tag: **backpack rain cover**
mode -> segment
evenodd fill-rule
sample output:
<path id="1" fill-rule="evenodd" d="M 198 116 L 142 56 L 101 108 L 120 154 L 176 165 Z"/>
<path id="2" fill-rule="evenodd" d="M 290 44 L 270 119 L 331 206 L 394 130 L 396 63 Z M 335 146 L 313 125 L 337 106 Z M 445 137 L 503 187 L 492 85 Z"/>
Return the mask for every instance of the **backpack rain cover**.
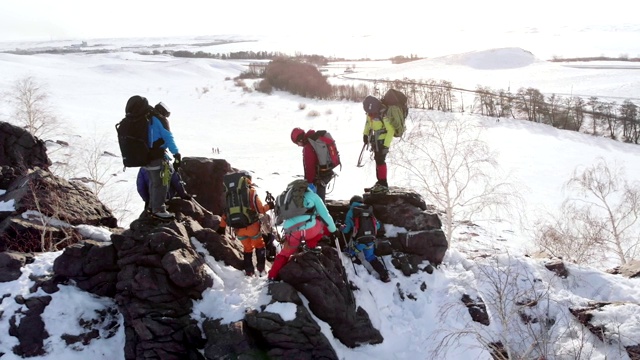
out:
<path id="1" fill-rule="evenodd" d="M 318 159 L 319 171 L 321 172 L 333 170 L 337 166 L 341 165 L 339 154 L 335 141 L 329 132 L 323 130 L 319 130 L 310 136 L 308 139 L 316 154 Z"/>

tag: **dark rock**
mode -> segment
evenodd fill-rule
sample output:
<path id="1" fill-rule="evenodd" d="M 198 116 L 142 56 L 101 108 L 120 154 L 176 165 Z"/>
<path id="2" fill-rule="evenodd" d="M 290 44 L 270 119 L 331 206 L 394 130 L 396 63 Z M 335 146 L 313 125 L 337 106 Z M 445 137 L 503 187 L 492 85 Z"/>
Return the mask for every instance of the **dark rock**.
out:
<path id="1" fill-rule="evenodd" d="M 199 157 L 184 157 L 179 171 L 185 183 L 186 192 L 192 195 L 196 195 L 197 202 L 209 211 L 216 215 L 222 215 L 224 210 L 225 203 L 224 194 L 223 176 L 232 169 L 227 161 L 222 159 L 214 159 Z"/>
<path id="2" fill-rule="evenodd" d="M 18 324 L 17 315 L 13 315 L 9 320 L 9 335 L 16 337 L 19 343 L 12 349 L 15 354 L 22 357 L 30 357 L 43 355 L 46 353 L 44 347 L 44 339 L 48 339 L 49 335 L 45 328 L 45 324 L 41 317 L 41 315 L 51 300 L 51 296 L 39 296 L 41 297 L 21 298 L 16 297 L 16 302 L 26 307 L 27 311 L 20 311 L 20 319 Z"/>
<path id="3" fill-rule="evenodd" d="M 31 254 L 29 254 L 11 251 L 8 251 L 0 253 L 0 282 L 6 282 L 13 281 L 17 279 L 21 276 L 22 272 L 22 267 L 27 264 L 33 263 L 35 257 Z"/>
<path id="4" fill-rule="evenodd" d="M 116 286 L 118 273 L 120 269 L 117 263 L 116 251 L 113 244 L 94 241 L 90 240 L 86 240 L 68 247 L 63 252 L 60 256 L 55 259 L 53 266 L 53 271 L 56 275 L 73 280 L 79 288 L 100 296 L 114 297 L 116 293 Z"/>
<path id="5" fill-rule="evenodd" d="M 354 347 L 364 344 L 374 344 L 381 343 L 383 339 L 379 331 L 374 328 L 366 311 L 355 304 L 354 297 L 349 285 L 345 283 L 344 270 L 336 250 L 330 247 L 323 247 L 321 254 L 317 255 L 312 252 L 298 253 L 293 256 L 280 272 L 281 279 L 290 284 L 309 301 L 309 308 L 316 316 L 330 325 L 334 336 L 347 346 Z"/>
<path id="6" fill-rule="evenodd" d="M 23 252 L 38 252 L 55 250 L 63 248 L 81 240 L 82 237 L 75 229 L 66 227 L 57 227 L 46 225 L 38 217 L 25 219 L 21 215 L 17 215 L 4 219 L 0 224 L 0 251 L 11 250 Z M 46 248 L 42 249 L 42 234 L 45 234 L 46 243 L 45 244 Z"/>
<path id="7" fill-rule="evenodd" d="M 32 135 L 26 130 L 8 123 L 0 121 L 0 166 L 8 166 L 16 170 L 18 175 L 24 174 L 26 170 L 36 167 L 47 169 L 51 164 L 51 160 L 47 157 L 45 143 Z"/>
<path id="8" fill-rule="evenodd" d="M 558 259 L 556 259 L 545 263 L 545 267 L 549 270 L 552 271 L 558 276 L 562 278 L 566 278 L 569 274 L 569 273 L 565 266 L 563 261 Z"/>
<path id="9" fill-rule="evenodd" d="M 431 264 L 436 266 L 441 264 L 448 248 L 448 243 L 443 231 L 439 229 L 416 231 L 409 233 L 400 233 L 397 238 L 392 238 L 391 241 L 393 247 L 405 253 L 417 255 L 419 261 L 428 260 Z"/>
<path id="10" fill-rule="evenodd" d="M 467 307 L 473 321 L 477 322 L 486 326 L 490 326 L 490 319 L 485 305 L 482 299 L 478 296 L 474 301 L 468 294 L 464 294 L 461 299 L 461 300 L 465 305 Z"/>
<path id="11" fill-rule="evenodd" d="M 202 243 L 212 257 L 213 256 L 217 261 L 223 261 L 225 265 L 233 267 L 239 270 L 243 270 L 244 268 L 243 262 L 242 247 L 239 241 L 234 241 L 228 236 L 221 236 L 211 229 L 203 229 L 194 233 L 194 236 L 198 241 Z"/>

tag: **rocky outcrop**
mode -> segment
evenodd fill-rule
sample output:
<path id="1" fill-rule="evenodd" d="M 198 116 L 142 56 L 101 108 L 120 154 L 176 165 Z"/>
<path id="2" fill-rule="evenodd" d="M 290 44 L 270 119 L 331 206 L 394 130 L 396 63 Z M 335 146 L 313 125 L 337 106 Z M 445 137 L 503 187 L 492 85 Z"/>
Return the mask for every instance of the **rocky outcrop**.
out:
<path id="1" fill-rule="evenodd" d="M 202 292 L 213 284 L 213 280 L 207 271 L 204 261 L 191 245 L 186 228 L 176 221 L 158 225 L 152 220 L 143 219 L 134 221 L 129 229 L 121 234 L 112 236 L 112 241 L 116 251 L 117 264 L 120 269 L 117 279 L 115 299 L 124 318 L 125 334 L 125 359 L 198 359 L 202 357 L 197 350 L 204 345 L 200 330 L 191 316 L 193 299 L 202 299 Z"/>
<path id="2" fill-rule="evenodd" d="M 442 262 L 448 248 L 448 242 L 441 228 L 442 224 L 435 210 L 427 205 L 421 195 L 411 190 L 391 186 L 389 194 L 363 194 L 364 203 L 373 206 L 375 217 L 382 223 L 405 229 L 394 236 L 387 236 L 379 233 L 379 237 L 388 239 L 393 250 L 402 254 L 394 254 L 394 258 L 399 260 L 393 264 L 407 275 L 419 271 L 418 264 L 425 260 L 436 266 Z M 350 205 L 345 201 L 337 201 L 327 200 L 327 206 L 334 219 L 343 221 Z M 401 263 L 404 259 L 406 263 L 403 270 Z"/>
<path id="3" fill-rule="evenodd" d="M 345 271 L 337 252 L 333 247 L 325 246 L 318 255 L 312 251 L 295 254 L 282 269 L 279 274 L 280 278 L 292 286 L 309 300 L 309 308 L 316 316 L 330 325 L 334 336 L 347 346 L 354 347 L 364 344 L 374 344 L 381 343 L 383 339 L 379 331 L 373 327 L 366 311 L 360 307 L 356 306 L 354 295 L 346 278 Z"/>
<path id="4" fill-rule="evenodd" d="M 45 170 L 36 168 L 31 170 L 11 183 L 4 194 L 0 196 L 0 201 L 11 201 L 14 205 L 14 211 L 1 213 L 2 218 L 0 224 L 0 250 L 35 251 L 47 251 L 53 249 L 60 249 L 77 242 L 82 238 L 70 225 L 78 225 L 83 224 L 113 228 L 117 227 L 117 220 L 106 206 L 85 186 L 76 182 L 70 182 L 56 176 Z M 43 244 L 40 236 L 44 233 L 49 240 L 49 244 Z"/>
<path id="5" fill-rule="evenodd" d="M 214 159 L 199 157 L 184 157 L 179 171 L 185 183 L 185 188 L 188 193 L 196 196 L 197 201 L 206 209 L 216 215 L 222 215 L 225 204 L 223 178 L 224 175 L 232 169 L 227 161 L 222 159 Z"/>
<path id="6" fill-rule="evenodd" d="M 632 260 L 624 264 L 619 266 L 607 272 L 613 274 L 617 274 L 622 275 L 629 278 L 636 278 L 640 277 L 640 260 Z"/>
<path id="7" fill-rule="evenodd" d="M 0 253 L 0 282 L 6 282 L 13 281 L 19 278 L 22 274 L 22 267 L 27 264 L 33 263 L 34 259 L 34 254 L 28 254 L 11 251 L 7 251 Z"/>
<path id="8" fill-rule="evenodd" d="M 51 161 L 47 156 L 45 143 L 32 135 L 26 130 L 8 123 L 0 121 L 0 165 L 3 169 L 0 181 L 0 188 L 4 188 L 18 176 L 22 175 L 30 168 L 38 167 L 46 170 L 51 165 Z M 10 172 L 9 168 L 13 169 Z"/>

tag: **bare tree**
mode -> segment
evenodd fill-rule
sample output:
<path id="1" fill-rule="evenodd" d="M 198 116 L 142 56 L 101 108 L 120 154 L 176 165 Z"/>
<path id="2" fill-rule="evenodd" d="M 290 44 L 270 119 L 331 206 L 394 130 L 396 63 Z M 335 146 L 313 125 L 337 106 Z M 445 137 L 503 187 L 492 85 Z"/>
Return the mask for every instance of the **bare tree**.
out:
<path id="1" fill-rule="evenodd" d="M 7 99 L 13 107 L 13 115 L 10 122 L 22 127 L 38 138 L 43 138 L 43 136 L 51 136 L 57 133 L 61 124 L 60 120 L 52 111 L 48 101 L 49 95 L 44 85 L 40 83 L 32 77 L 26 77 L 16 81 L 11 90 L 7 95 Z"/>
<path id="2" fill-rule="evenodd" d="M 640 241 L 638 237 L 637 225 L 640 214 L 640 184 L 636 182 L 628 182 L 624 176 L 623 168 L 616 165 L 610 167 L 604 159 L 600 158 L 596 163 L 583 169 L 577 168 L 566 185 L 572 196 L 565 200 L 565 204 L 571 206 L 573 210 L 588 221 L 590 225 L 598 233 L 603 249 L 613 251 L 623 265 L 630 260 L 636 258 Z M 574 223 L 576 227 L 582 226 L 582 223 Z"/>
<path id="3" fill-rule="evenodd" d="M 590 210 L 579 211 L 574 204 L 565 202 L 561 207 L 558 214 L 549 215 L 545 219 L 537 221 L 534 227 L 534 241 L 538 247 L 553 256 L 561 258 L 571 262 L 580 264 L 597 262 L 607 260 L 601 250 L 603 245 L 604 231 L 602 224 Z"/>
<path id="4" fill-rule="evenodd" d="M 508 211 L 512 215 L 520 212 L 521 197 L 513 185 L 505 181 L 497 181 L 494 177 L 498 172 L 497 162 L 487 143 L 482 138 L 482 127 L 467 121 L 459 120 L 452 116 L 448 120 L 437 121 L 425 115 L 417 115 L 416 125 L 405 135 L 405 141 L 399 142 L 389 154 L 391 163 L 407 172 L 408 185 L 418 187 L 425 197 L 445 213 L 443 221 L 447 237 L 451 243 L 453 232 L 456 226 L 456 221 L 465 220 L 473 221 L 479 214 L 495 216 L 502 211 Z"/>
<path id="5" fill-rule="evenodd" d="M 557 304 L 552 297 L 555 278 L 551 275 L 544 279 L 524 262 L 508 254 L 504 254 L 478 260 L 468 270 L 473 272 L 478 290 L 478 297 L 486 307 L 489 322 L 480 323 L 471 320 L 468 309 L 455 302 L 444 308 L 441 314 L 443 327 L 434 333 L 435 347 L 431 355 L 435 358 L 447 358 L 447 352 L 456 348 L 471 337 L 477 342 L 477 346 L 489 350 L 494 359 L 551 359 L 555 353 L 554 342 L 564 335 L 554 328 Z M 457 322 L 454 327 L 449 319 L 453 316 L 457 319 L 469 319 Z"/>

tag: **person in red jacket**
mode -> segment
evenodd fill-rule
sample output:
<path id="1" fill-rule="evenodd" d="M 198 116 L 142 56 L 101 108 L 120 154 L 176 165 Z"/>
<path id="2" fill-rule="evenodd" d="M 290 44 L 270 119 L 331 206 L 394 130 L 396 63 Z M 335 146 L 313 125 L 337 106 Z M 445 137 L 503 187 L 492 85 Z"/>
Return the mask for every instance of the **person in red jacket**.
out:
<path id="1" fill-rule="evenodd" d="M 291 139 L 293 143 L 303 148 L 303 157 L 304 179 L 310 184 L 310 188 L 321 198 L 324 203 L 325 199 L 327 183 L 331 180 L 334 172 L 330 172 L 327 174 L 320 174 L 318 170 L 318 158 L 316 153 L 312 146 L 308 141 L 309 137 L 315 133 L 315 130 L 310 130 L 306 131 L 300 128 L 294 128 L 291 133 Z"/>

